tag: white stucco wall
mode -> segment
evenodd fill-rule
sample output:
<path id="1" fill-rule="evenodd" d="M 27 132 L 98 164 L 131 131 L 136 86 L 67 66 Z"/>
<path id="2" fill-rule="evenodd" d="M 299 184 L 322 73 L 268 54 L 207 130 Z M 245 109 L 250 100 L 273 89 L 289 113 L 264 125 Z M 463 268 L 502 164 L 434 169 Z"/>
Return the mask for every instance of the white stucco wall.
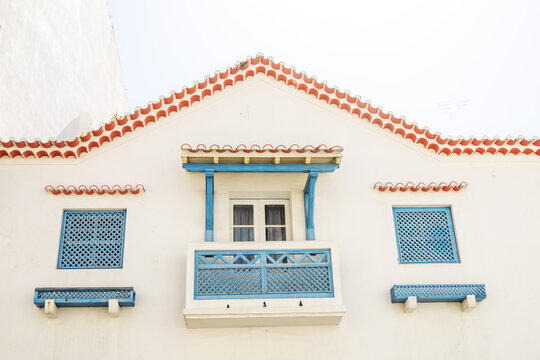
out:
<path id="1" fill-rule="evenodd" d="M 32 139 L 56 137 L 70 121 L 87 113 L 95 125 L 109 121 L 115 113 L 122 114 L 128 110 L 127 97 L 113 30 L 108 8 L 107 1 L 64 0 L 60 1 L 5 0 L 0 2 L 0 136 L 4 141 L 12 137 Z"/>
<path id="2" fill-rule="evenodd" d="M 540 167 L 536 156 L 439 156 L 348 114 L 259 75 L 202 101 L 190 108 L 84 156 L 79 160 L 0 159 L 1 224 L 0 229 L 0 307 L 4 312 L 0 329 L 0 358 L 81 359 L 175 359 L 179 358 L 262 359 L 532 359 L 537 357 L 537 332 L 540 322 L 537 255 L 540 251 L 535 201 L 540 195 Z M 339 326 L 214 329 L 186 329 L 183 316 L 186 294 L 186 244 L 204 240 L 204 175 L 185 172 L 181 167 L 180 148 L 181 144 L 315 144 L 342 145 L 345 150 L 341 167 L 334 173 L 318 176 L 315 205 L 315 228 L 317 241 L 335 242 L 339 250 L 342 296 L 347 312 Z M 63 209 L 108 209 L 128 209 L 123 270 L 56 270 Z M 461 264 L 398 264 L 392 211 L 392 205 L 451 205 Z M 228 193 L 240 191 L 290 191 L 294 241 L 305 238 L 302 191 L 306 174 L 215 174 L 215 229 L 217 242 L 228 242 Z M 137 293 L 136 307 L 121 309 L 120 318 L 110 318 L 105 308 L 83 309 L 60 309 L 58 318 L 50 321 L 32 302 L 33 288 L 53 286 L 134 286 Z M 485 283 L 488 297 L 472 313 L 462 313 L 459 303 L 419 304 L 416 313 L 406 315 L 401 304 L 391 304 L 389 290 L 393 285 L 413 283 Z M 54 196 L 44 191 L 47 184 L 129 184 L 143 183 L 148 191 L 142 195 Z M 459 192 L 381 193 L 372 189 L 377 181 L 449 181 L 468 181 L 468 188 Z"/>

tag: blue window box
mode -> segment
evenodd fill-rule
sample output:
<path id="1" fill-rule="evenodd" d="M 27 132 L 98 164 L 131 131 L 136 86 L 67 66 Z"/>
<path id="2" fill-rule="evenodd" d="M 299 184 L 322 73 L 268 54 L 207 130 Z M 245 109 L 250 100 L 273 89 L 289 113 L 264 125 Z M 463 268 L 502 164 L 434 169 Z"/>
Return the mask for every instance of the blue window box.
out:
<path id="1" fill-rule="evenodd" d="M 403 303 L 411 296 L 417 297 L 417 302 L 421 303 L 432 302 L 459 302 L 464 301 L 467 295 L 475 295 L 477 302 L 483 301 L 486 297 L 486 290 L 484 284 L 439 284 L 437 285 L 394 285 L 390 291 L 392 303 Z"/>
<path id="2" fill-rule="evenodd" d="M 117 299 L 120 306 L 135 306 L 135 292 L 132 286 L 123 288 L 35 288 L 34 304 L 40 308 L 44 306 L 46 300 L 54 300 L 57 307 L 107 307 L 109 299 Z"/>

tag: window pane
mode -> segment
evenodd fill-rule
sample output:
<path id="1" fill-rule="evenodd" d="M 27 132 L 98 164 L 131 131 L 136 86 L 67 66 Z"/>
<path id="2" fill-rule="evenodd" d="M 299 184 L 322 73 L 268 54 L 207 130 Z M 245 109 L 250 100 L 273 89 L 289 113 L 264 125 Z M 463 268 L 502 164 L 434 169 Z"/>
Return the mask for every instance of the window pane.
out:
<path id="1" fill-rule="evenodd" d="M 285 206 L 283 205 L 265 205 L 265 221 L 266 225 L 285 225 Z"/>
<path id="2" fill-rule="evenodd" d="M 254 225 L 254 212 L 253 205 L 233 205 L 233 225 Z"/>
<path id="3" fill-rule="evenodd" d="M 233 241 L 254 241 L 254 229 L 251 227 L 237 227 L 233 229 Z"/>
<path id="4" fill-rule="evenodd" d="M 284 227 L 267 227 L 266 230 L 266 241 L 285 241 L 286 239 L 286 228 Z"/>

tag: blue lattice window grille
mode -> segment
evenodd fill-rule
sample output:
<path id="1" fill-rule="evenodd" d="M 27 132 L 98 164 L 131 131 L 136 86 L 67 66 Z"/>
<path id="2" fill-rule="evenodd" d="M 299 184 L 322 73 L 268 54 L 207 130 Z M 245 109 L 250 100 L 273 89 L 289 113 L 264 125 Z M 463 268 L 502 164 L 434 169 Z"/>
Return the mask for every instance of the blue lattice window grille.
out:
<path id="1" fill-rule="evenodd" d="M 308 249 L 310 250 L 279 250 L 251 251 L 242 250 L 220 251 L 195 251 L 195 280 L 194 299 L 270 298 L 334 297 L 330 250 Z"/>
<path id="2" fill-rule="evenodd" d="M 102 210 L 82 211 L 64 210 L 58 265 L 58 269 L 91 269 L 122 268 L 124 239 L 126 216 L 126 210 Z"/>
<path id="3" fill-rule="evenodd" d="M 427 208 L 394 208 L 393 210 L 399 257 L 400 263 L 458 263 L 459 259 L 456 242 L 451 212 L 449 207 L 431 207 Z"/>
<path id="4" fill-rule="evenodd" d="M 484 284 L 441 284 L 433 285 L 394 285 L 390 291 L 392 303 L 402 303 L 406 301 L 408 297 L 412 296 L 417 297 L 417 302 L 460 302 L 464 300 L 467 295 L 475 295 L 477 301 L 479 302 L 487 298 L 485 286 Z"/>
<path id="5" fill-rule="evenodd" d="M 54 300 L 57 307 L 107 307 L 109 299 L 117 299 L 120 306 L 135 306 L 135 290 L 131 287 L 125 288 L 36 288 L 34 296 L 34 304 L 39 307 L 44 307 L 45 300 Z"/>

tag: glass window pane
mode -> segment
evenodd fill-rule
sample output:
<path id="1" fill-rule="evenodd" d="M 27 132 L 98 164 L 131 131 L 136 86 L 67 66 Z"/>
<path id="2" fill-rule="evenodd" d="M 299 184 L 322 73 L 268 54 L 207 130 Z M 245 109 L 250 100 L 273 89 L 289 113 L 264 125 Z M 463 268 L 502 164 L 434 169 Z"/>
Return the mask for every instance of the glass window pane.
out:
<path id="1" fill-rule="evenodd" d="M 237 227 L 233 229 L 233 241 L 254 241 L 254 229 L 251 227 Z"/>
<path id="2" fill-rule="evenodd" d="M 253 205 L 233 205 L 233 225 L 254 225 L 254 212 Z"/>
<path id="3" fill-rule="evenodd" d="M 286 241 L 286 228 L 284 227 L 267 227 L 266 230 L 266 241 Z"/>
<path id="4" fill-rule="evenodd" d="M 265 221 L 266 225 L 285 225 L 285 206 L 283 205 L 265 205 Z"/>

